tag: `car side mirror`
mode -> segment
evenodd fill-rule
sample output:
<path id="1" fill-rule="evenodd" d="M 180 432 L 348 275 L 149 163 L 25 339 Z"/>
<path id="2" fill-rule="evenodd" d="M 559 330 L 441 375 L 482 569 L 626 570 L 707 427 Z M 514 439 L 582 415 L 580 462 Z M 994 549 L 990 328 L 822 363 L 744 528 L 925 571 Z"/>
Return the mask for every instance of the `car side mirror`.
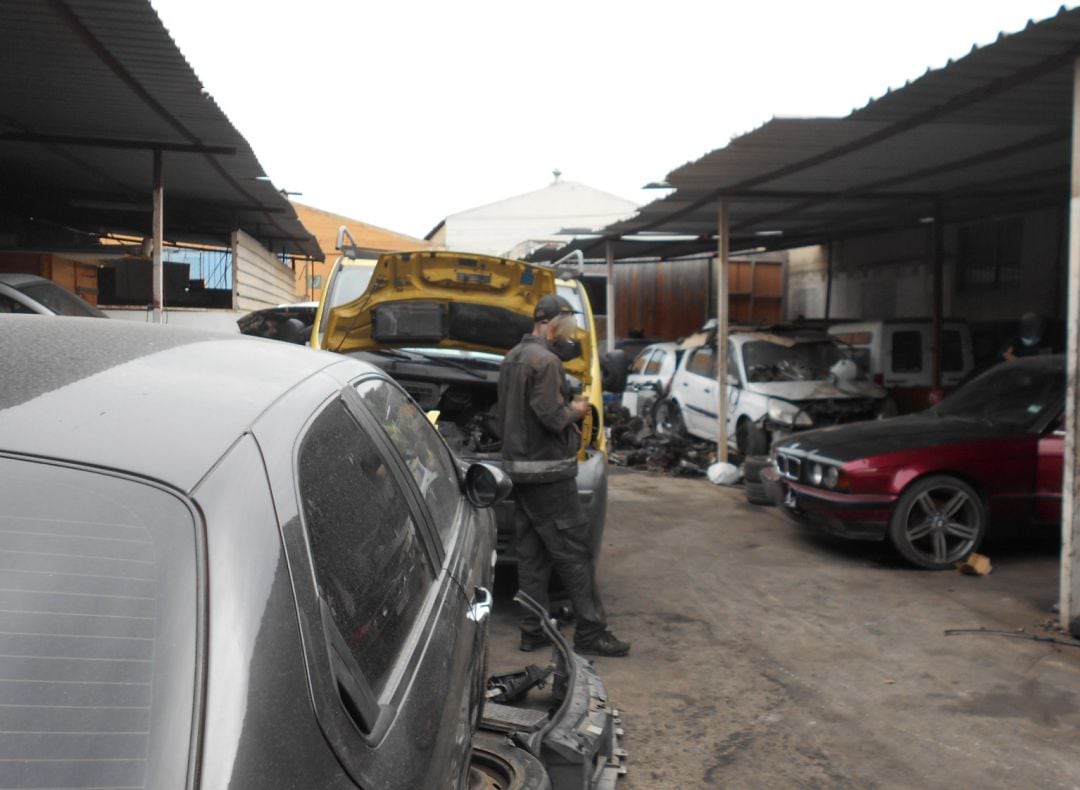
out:
<path id="1" fill-rule="evenodd" d="M 465 474 L 464 485 L 464 492 L 470 503 L 479 508 L 485 508 L 490 507 L 506 499 L 512 489 L 512 483 L 508 475 L 500 468 L 491 464 L 475 463 L 469 466 Z"/>
<path id="2" fill-rule="evenodd" d="M 739 377 L 733 374 L 728 373 L 726 377 L 727 383 L 732 386 L 739 386 L 740 382 Z"/>
<path id="3" fill-rule="evenodd" d="M 615 349 L 604 353 L 600 357 L 603 390 L 607 392 L 616 392 L 621 393 L 625 388 L 627 376 L 627 356 L 625 350 Z"/>

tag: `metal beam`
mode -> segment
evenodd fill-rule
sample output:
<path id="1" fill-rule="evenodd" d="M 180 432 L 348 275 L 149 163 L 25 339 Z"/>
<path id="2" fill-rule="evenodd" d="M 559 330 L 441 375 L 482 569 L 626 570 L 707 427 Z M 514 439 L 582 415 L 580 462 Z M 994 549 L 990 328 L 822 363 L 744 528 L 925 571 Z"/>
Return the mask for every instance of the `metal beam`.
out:
<path id="1" fill-rule="evenodd" d="M 827 322 L 830 318 L 833 281 L 833 242 L 831 238 L 825 242 L 826 250 L 826 263 L 827 267 L 826 280 L 826 288 L 824 312 L 824 318 Z"/>
<path id="2" fill-rule="evenodd" d="M 161 151 L 154 151 L 153 160 L 153 200 L 152 241 L 153 245 L 152 258 L 152 311 L 154 323 L 164 323 L 164 292 L 163 259 L 164 227 L 163 155 Z"/>
<path id="3" fill-rule="evenodd" d="M 1080 404 L 1080 294 L 1080 58 L 1074 64 L 1072 157 L 1071 162 L 1071 193 L 1069 219 L 1068 266 L 1068 289 L 1066 405 L 1066 431 L 1063 463 L 1062 516 L 1062 541 L 1059 608 L 1062 627 L 1072 635 L 1080 637 L 1080 507 L 1080 457 L 1078 453 L 1078 408 Z"/>
<path id="4" fill-rule="evenodd" d="M 615 312 L 616 308 L 615 291 L 616 285 L 615 281 L 613 245 L 609 240 L 605 245 L 606 270 L 607 276 L 606 299 L 606 330 L 607 348 L 609 352 L 615 350 L 615 323 L 616 319 Z"/>
<path id="5" fill-rule="evenodd" d="M 755 224 L 784 218 L 824 203 L 848 199 L 872 199 L 872 195 L 882 196 L 879 190 L 964 169 L 1065 141 L 1069 136 L 1069 129 L 1062 128 L 1039 134 L 1013 144 L 943 164 L 925 168 L 902 175 L 863 184 L 830 194 L 808 195 L 805 200 L 784 210 L 757 217 L 740 223 L 732 228 L 736 232 Z M 911 192 L 907 193 L 892 193 L 896 199 L 903 200 L 936 199 L 937 194 Z"/>
<path id="6" fill-rule="evenodd" d="M 24 142 L 112 149 L 137 150 L 158 150 L 182 153 L 233 155 L 238 151 L 235 147 L 207 145 L 199 143 L 183 143 L 94 137 L 90 136 L 44 134 L 29 132 L 9 132 L 0 134 L 0 142 Z"/>
<path id="7" fill-rule="evenodd" d="M 932 389 L 939 394 L 942 386 L 943 313 L 944 229 L 944 212 L 940 201 L 936 204 L 932 232 L 932 275 L 931 279 L 932 301 Z"/>
<path id="8" fill-rule="evenodd" d="M 717 461 L 725 464 L 728 460 L 727 398 L 727 365 L 729 302 L 728 292 L 729 276 L 729 249 L 728 201 L 725 196 L 717 201 L 718 217 L 717 294 L 716 371 L 718 394 L 717 439 Z"/>

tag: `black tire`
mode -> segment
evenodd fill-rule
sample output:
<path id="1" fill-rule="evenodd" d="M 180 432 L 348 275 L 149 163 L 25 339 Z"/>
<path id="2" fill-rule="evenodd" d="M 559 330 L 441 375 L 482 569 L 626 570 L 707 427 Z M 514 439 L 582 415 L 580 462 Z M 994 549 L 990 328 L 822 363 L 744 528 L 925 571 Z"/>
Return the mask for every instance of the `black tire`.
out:
<path id="1" fill-rule="evenodd" d="M 987 523 L 986 509 L 981 497 L 970 485 L 956 477 L 939 475 L 921 479 L 910 485 L 902 494 L 891 517 L 888 532 L 889 539 L 900 554 L 911 563 L 927 570 L 949 569 L 978 549 L 986 533 Z"/>
<path id="2" fill-rule="evenodd" d="M 686 437 L 687 431 L 678 404 L 672 399 L 662 399 L 654 405 L 653 418 L 656 434 L 667 436 Z"/>
<path id="3" fill-rule="evenodd" d="M 469 790 L 521 790 L 527 789 L 550 790 L 551 784 L 545 767 L 538 759 L 524 750 L 509 743 L 506 736 L 486 731 L 479 731 L 473 734 L 473 746 L 469 769 Z"/>
<path id="4" fill-rule="evenodd" d="M 769 447 L 769 442 L 766 433 L 749 419 L 744 417 L 738 423 L 736 429 L 736 444 L 738 452 L 744 459 L 752 456 L 767 454 Z"/>
<path id="5" fill-rule="evenodd" d="M 747 501 L 751 504 L 760 505 L 769 505 L 773 504 L 771 500 L 766 493 L 764 485 L 761 481 L 761 471 L 771 463 L 768 456 L 758 455 L 747 457 L 743 463 L 744 488 Z"/>

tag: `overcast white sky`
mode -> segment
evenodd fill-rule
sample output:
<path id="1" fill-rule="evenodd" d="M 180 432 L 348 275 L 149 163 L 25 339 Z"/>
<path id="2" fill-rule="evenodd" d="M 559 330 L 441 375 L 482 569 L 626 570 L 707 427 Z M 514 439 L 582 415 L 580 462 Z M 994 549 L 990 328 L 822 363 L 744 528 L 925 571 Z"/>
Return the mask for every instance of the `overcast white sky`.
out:
<path id="1" fill-rule="evenodd" d="M 282 4 L 259 0 L 150 0 L 202 82 L 251 146 L 276 187 L 302 193 L 301 202 L 419 237 L 449 214 L 547 186 L 556 167 L 563 176 L 644 204 L 660 195 L 640 188 L 775 116 L 842 116 L 880 94 L 995 39 L 996 35 L 1055 14 L 1061 0 L 822 0 L 730 1 L 640 0 L 304 0 Z"/>

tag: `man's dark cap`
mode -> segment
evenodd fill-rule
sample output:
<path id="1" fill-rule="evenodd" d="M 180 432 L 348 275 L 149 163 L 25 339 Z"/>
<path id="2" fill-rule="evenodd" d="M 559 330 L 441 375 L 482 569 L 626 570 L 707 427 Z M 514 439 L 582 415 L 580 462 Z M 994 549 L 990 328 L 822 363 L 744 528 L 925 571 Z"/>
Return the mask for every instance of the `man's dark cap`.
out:
<path id="1" fill-rule="evenodd" d="M 574 310 L 567 300 L 555 294 L 548 294 L 541 297 L 538 301 L 534 310 L 534 321 L 539 322 L 550 321 L 561 313 L 569 314 L 573 314 Z"/>

